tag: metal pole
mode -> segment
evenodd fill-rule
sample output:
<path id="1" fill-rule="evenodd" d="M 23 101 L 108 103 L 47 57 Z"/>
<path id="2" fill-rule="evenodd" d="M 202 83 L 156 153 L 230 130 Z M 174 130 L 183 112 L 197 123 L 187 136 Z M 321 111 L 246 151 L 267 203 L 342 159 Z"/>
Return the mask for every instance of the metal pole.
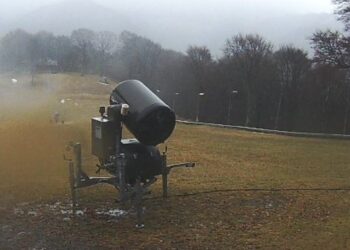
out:
<path id="1" fill-rule="evenodd" d="M 231 117 L 232 102 L 233 94 L 231 94 L 229 98 L 228 115 L 227 113 L 227 124 L 230 124 L 230 119 L 231 121 L 230 115 Z"/>
<path id="2" fill-rule="evenodd" d="M 125 169 L 123 157 L 121 153 L 121 147 L 122 127 L 120 119 L 119 121 L 118 119 L 117 124 L 115 141 L 116 143 L 116 147 L 115 156 L 116 154 L 115 160 L 115 164 L 117 171 L 118 180 L 120 196 L 120 200 L 123 201 L 125 196 L 126 183 L 125 180 Z"/>
<path id="3" fill-rule="evenodd" d="M 173 109 L 175 113 L 176 100 L 177 96 L 181 94 L 179 92 L 175 92 L 173 98 Z"/>
<path id="4" fill-rule="evenodd" d="M 79 186 L 81 185 L 81 181 L 82 163 L 82 156 L 81 145 L 80 143 L 76 143 L 74 146 L 74 150 L 75 160 L 76 168 L 73 170 L 75 170 L 75 174 L 74 174 L 76 182 L 76 185 Z"/>
<path id="5" fill-rule="evenodd" d="M 197 107 L 196 118 L 196 122 L 199 122 L 199 105 L 200 97 L 199 95 L 198 95 L 197 99 L 198 97 L 197 102 Z"/>
<path id="6" fill-rule="evenodd" d="M 140 229 L 144 228 L 143 216 L 142 199 L 144 190 L 143 189 L 141 185 L 141 181 L 139 177 L 138 177 L 136 181 L 135 187 L 135 191 L 134 204 L 136 209 L 137 215 L 137 221 L 136 228 Z"/>
<path id="7" fill-rule="evenodd" d="M 174 113 L 175 111 L 175 107 L 176 99 L 176 95 L 174 95 L 173 100 L 173 106 L 172 104 L 173 108 Z"/>
<path id="8" fill-rule="evenodd" d="M 205 93 L 198 93 L 197 107 L 196 122 L 199 122 L 200 106 L 201 97 L 205 95 Z"/>
<path id="9" fill-rule="evenodd" d="M 229 104 L 228 109 L 227 120 L 227 124 L 230 124 L 231 122 L 232 105 L 233 101 L 233 96 L 239 92 L 236 90 L 232 90 L 229 97 Z"/>
<path id="10" fill-rule="evenodd" d="M 72 207 L 73 217 L 76 213 L 76 208 L 77 204 L 76 199 L 76 182 L 75 184 L 76 179 L 74 171 L 74 165 L 73 161 L 69 161 L 69 169 L 70 185 L 71 193 L 72 203 Z"/>
<path id="11" fill-rule="evenodd" d="M 343 126 L 343 134 L 346 134 L 347 132 L 348 123 L 350 107 L 350 99 L 349 101 L 350 95 L 350 72 L 348 69 L 346 72 L 346 98 L 345 102 L 346 102 Z"/>
<path id="12" fill-rule="evenodd" d="M 168 174 L 167 163 L 167 159 L 166 154 L 163 154 L 162 157 L 162 178 L 163 194 L 163 198 L 167 198 L 168 196 Z"/>

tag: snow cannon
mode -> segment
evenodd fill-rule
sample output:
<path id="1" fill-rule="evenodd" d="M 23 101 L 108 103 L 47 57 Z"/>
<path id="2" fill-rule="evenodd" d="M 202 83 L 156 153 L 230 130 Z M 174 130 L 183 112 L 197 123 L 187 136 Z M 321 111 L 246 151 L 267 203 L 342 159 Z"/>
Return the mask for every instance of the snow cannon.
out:
<path id="1" fill-rule="evenodd" d="M 73 157 L 69 161 L 73 209 L 77 206 L 76 191 L 81 188 L 102 183 L 113 185 L 118 191 L 118 201 L 122 203 L 131 201 L 132 206 L 136 208 L 137 214 L 137 227 L 143 227 L 143 214 L 142 203 L 143 197 L 149 193 L 148 188 L 156 181 L 158 176 L 162 177 L 163 195 L 165 199 L 168 195 L 168 176 L 173 168 L 182 167 L 192 168 L 196 165 L 191 162 L 167 165 L 167 146 L 162 154 L 156 146 L 167 141 L 175 128 L 176 118 L 174 111 L 141 82 L 137 80 L 128 80 L 118 84 L 111 94 L 109 107 L 99 107 L 100 116 L 91 119 L 92 154 L 98 158 L 96 174 L 105 171 L 111 176 L 101 177 L 90 177 L 84 171 L 82 165 L 81 143 L 70 143 L 70 149 L 74 152 Z M 123 140 L 123 125 L 136 137 Z"/>

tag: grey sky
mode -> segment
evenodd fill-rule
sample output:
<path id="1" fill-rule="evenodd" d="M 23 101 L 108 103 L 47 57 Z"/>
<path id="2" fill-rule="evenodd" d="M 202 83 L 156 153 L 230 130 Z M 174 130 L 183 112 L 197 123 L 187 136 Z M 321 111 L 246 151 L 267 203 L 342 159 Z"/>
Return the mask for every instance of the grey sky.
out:
<path id="1" fill-rule="evenodd" d="M 197 10 L 199 5 L 200 11 L 211 10 L 223 11 L 232 7 L 239 8 L 251 9 L 253 13 L 265 10 L 280 12 L 285 13 L 315 13 L 326 12 L 331 13 L 334 8 L 330 0 L 249 0 L 126 0 L 95 0 L 94 2 L 110 7 L 117 8 L 117 9 L 134 11 L 145 9 L 149 10 L 151 7 L 155 12 L 157 8 L 164 9 L 170 9 L 176 12 Z M 15 18 L 22 14 L 35 9 L 41 6 L 50 4 L 56 2 L 62 2 L 62 0 L 0 0 L 0 17 L 7 19 L 8 18 Z M 69 0 L 73 2 L 77 0 Z"/>
<path id="2" fill-rule="evenodd" d="M 167 48 L 183 51 L 191 44 L 208 46 L 216 54 L 220 54 L 225 40 L 235 34 L 242 33 L 260 34 L 277 46 L 291 43 L 301 48 L 310 50 L 309 36 L 317 30 L 331 29 L 342 30 L 342 24 L 336 20 L 335 15 L 330 15 L 335 8 L 331 0 L 0 0 L 0 27 L 0 34 L 19 27 L 31 32 L 36 32 L 40 30 L 47 30 L 59 34 L 69 34 L 74 29 L 84 27 L 96 30 L 102 30 L 107 29 L 117 33 L 123 30 L 128 30 L 149 38 Z M 77 15 L 65 16 L 66 8 L 70 8 Z M 83 4 L 89 2 L 93 2 L 111 9 L 107 10 L 93 4 Z M 42 11 L 33 11 L 43 6 L 51 6 Z M 54 3 L 66 2 L 66 5 Z M 80 10 L 85 10 L 85 14 Z"/>

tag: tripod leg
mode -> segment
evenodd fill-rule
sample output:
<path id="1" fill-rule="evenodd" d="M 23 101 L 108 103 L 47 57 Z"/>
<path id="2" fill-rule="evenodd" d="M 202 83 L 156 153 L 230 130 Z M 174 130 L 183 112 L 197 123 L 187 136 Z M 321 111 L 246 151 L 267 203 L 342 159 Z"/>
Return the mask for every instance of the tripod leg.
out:
<path id="1" fill-rule="evenodd" d="M 140 229 L 144 228 L 143 216 L 143 212 L 142 201 L 144 191 L 139 178 L 138 178 L 135 185 L 135 189 L 134 204 L 136 210 L 137 216 L 137 221 L 136 228 Z"/>
<path id="2" fill-rule="evenodd" d="M 79 187 L 80 185 L 81 179 L 82 167 L 82 155 L 81 144 L 79 143 L 75 143 L 73 150 L 74 148 L 75 162 L 75 167 L 74 171 L 75 175 L 75 182 Z"/>
<path id="3" fill-rule="evenodd" d="M 76 190 L 76 179 L 75 174 L 74 165 L 73 161 L 69 161 L 69 172 L 70 186 L 72 202 L 72 208 L 73 216 L 75 215 L 77 203 Z"/>

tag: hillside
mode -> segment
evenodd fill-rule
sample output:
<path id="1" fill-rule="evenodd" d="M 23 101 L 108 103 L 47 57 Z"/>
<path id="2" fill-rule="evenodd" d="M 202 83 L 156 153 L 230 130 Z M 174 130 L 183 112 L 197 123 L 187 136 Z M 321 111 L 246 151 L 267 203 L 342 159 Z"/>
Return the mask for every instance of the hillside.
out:
<path id="1" fill-rule="evenodd" d="M 98 31 L 105 30 L 109 30 L 118 33 L 126 29 L 133 31 L 134 29 L 125 13 L 118 12 L 117 10 L 112 10 L 97 4 L 92 1 L 78 0 L 73 1 L 65 1 L 42 7 L 34 11 L 29 13 L 18 19 L 8 24 L 7 30 L 19 28 L 32 32 L 37 32 L 43 30 L 50 31 L 57 34 L 70 34 L 72 30 L 80 28 L 87 28 Z"/>
<path id="2" fill-rule="evenodd" d="M 68 183 L 68 167 L 62 156 L 65 152 L 65 145 L 72 140 L 81 142 L 83 146 L 83 167 L 95 175 L 96 159 L 90 155 L 90 117 L 98 114 L 98 106 L 108 103 L 108 93 L 113 87 L 96 84 L 98 77 L 94 76 L 81 77 L 76 74 L 36 75 L 35 86 L 28 85 L 30 78 L 24 75 L 19 77 L 18 85 L 10 85 L 10 76 L 0 76 L 0 89 L 15 93 L 12 105 L 4 106 L 5 98 L 0 98 L 0 106 L 6 116 L 2 117 L 0 125 L 0 175 L 2 179 L 0 186 L 0 248 L 5 249 L 231 249 L 349 249 L 349 215 L 350 141 L 297 138 L 205 127 L 178 125 L 168 144 L 170 162 L 196 161 L 197 165 L 195 169 L 178 169 L 170 175 L 170 199 L 161 199 L 161 181 L 152 188 L 151 196 L 145 201 L 146 211 L 145 221 L 146 226 L 142 231 L 134 228 L 135 217 L 132 211 L 115 203 L 116 190 L 105 186 L 94 187 L 79 191 L 81 215 L 74 218 L 69 214 L 71 210 Z M 54 124 L 50 122 L 51 114 L 60 107 L 67 120 L 66 124 Z M 63 106 L 59 101 L 65 97 L 67 101 Z M 113 216 L 113 211 L 121 212 Z"/>
<path id="3" fill-rule="evenodd" d="M 264 9 L 256 13 L 251 13 L 243 6 L 236 8 L 230 8 L 223 11 L 216 8 L 212 10 L 204 10 L 200 7 L 194 12 L 184 7 L 177 9 L 169 9 L 166 4 L 159 6 L 152 4 L 132 7 L 120 1 L 114 2 L 114 8 L 105 7 L 92 1 L 75 0 L 56 3 L 40 8 L 4 25 L 0 32 L 1 33 L 17 28 L 21 28 L 31 32 L 45 30 L 60 34 L 70 34 L 72 30 L 83 27 L 95 30 L 107 30 L 119 33 L 123 30 L 128 30 L 149 38 L 167 48 L 183 51 L 191 44 L 206 45 L 216 54 L 220 53 L 226 39 L 238 33 L 258 33 L 264 36 L 276 45 L 293 43 L 307 50 L 310 48 L 308 38 L 317 30 L 330 28 L 335 29 L 342 29 L 341 24 L 337 22 L 334 15 L 324 13 L 306 14 L 298 14 L 276 13 L 269 15 L 268 10 Z"/>

